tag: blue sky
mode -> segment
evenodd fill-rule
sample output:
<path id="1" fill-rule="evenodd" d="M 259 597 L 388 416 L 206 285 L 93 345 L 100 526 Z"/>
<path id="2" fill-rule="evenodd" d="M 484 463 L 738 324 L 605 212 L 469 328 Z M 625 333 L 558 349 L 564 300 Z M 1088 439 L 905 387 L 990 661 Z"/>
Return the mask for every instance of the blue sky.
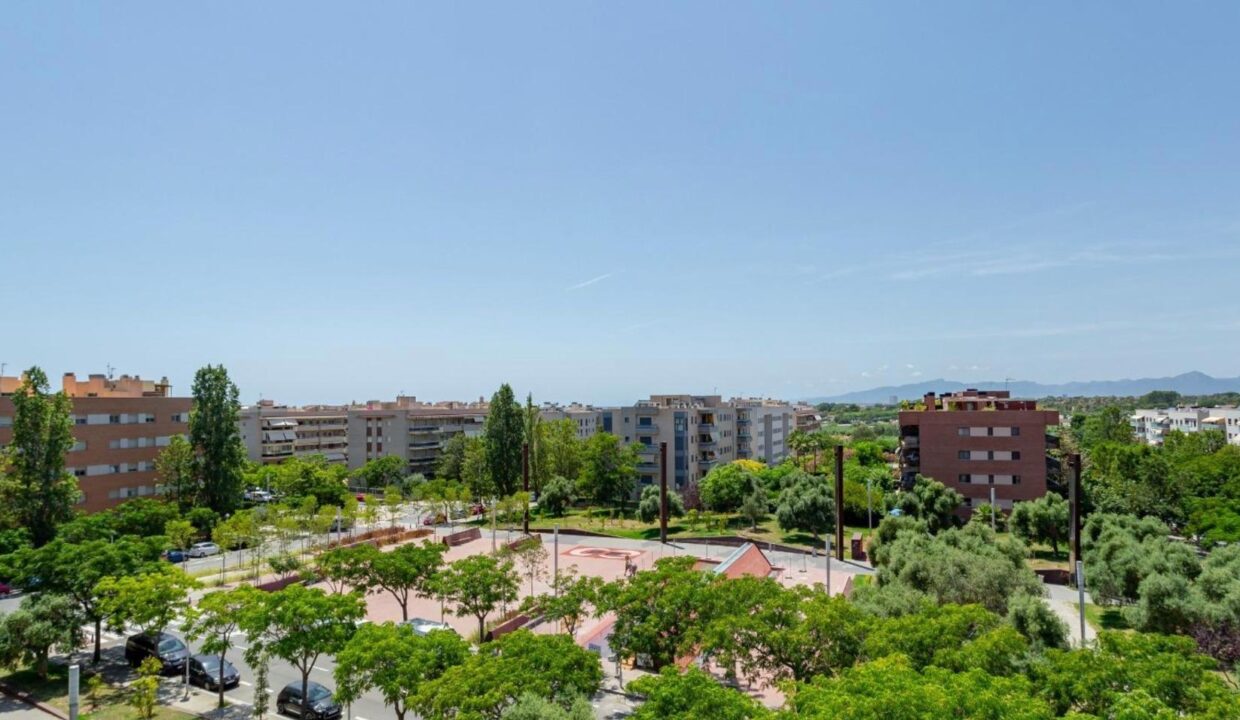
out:
<path id="1" fill-rule="evenodd" d="M 1240 52 L 1235 51 L 1240 5 L 1232 3 L 589 3 L 556 3 L 14 3 L 0 16 L 0 307 L 5 308 L 0 363 L 84 374 L 105 368 L 170 378 L 185 393 L 195 368 L 211 361 L 228 365 L 247 402 L 262 396 L 288 402 L 334 402 L 410 394 L 430 399 L 477 397 L 506 381 L 540 399 L 621 402 L 656 392 L 719 392 L 803 397 L 928 378 L 1070 380 L 1173 374 L 1195 368 L 1216 375 L 1240 375 Z"/>

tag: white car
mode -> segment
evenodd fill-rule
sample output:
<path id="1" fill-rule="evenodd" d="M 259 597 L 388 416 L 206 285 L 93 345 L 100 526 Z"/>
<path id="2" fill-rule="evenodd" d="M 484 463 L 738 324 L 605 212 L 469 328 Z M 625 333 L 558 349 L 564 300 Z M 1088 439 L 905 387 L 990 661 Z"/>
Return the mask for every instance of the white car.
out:
<path id="1" fill-rule="evenodd" d="M 221 549 L 215 542 L 201 542 L 193 544 L 186 553 L 189 558 L 200 558 L 215 555 L 221 553 Z"/>

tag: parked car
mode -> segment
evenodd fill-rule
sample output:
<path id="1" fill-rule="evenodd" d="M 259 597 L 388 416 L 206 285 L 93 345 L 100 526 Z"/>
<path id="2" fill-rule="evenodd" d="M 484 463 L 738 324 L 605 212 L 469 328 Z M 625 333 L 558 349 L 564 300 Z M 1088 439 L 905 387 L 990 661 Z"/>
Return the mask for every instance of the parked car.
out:
<path id="1" fill-rule="evenodd" d="M 438 513 L 433 515 L 429 515 L 424 519 L 422 524 L 425 526 L 431 526 L 446 523 L 446 518 L 443 513 Z"/>
<path id="2" fill-rule="evenodd" d="M 456 631 L 448 624 L 422 618 L 412 618 L 401 623 L 410 627 L 416 635 L 424 636 L 433 631 L 446 631 L 455 633 Z"/>
<path id="3" fill-rule="evenodd" d="M 243 498 L 249 502 L 260 503 L 269 503 L 274 499 L 271 493 L 267 491 L 259 489 L 252 489 L 243 494 Z"/>
<path id="4" fill-rule="evenodd" d="M 0 597 L 8 596 L 14 591 L 12 587 L 4 582 L 0 582 Z"/>
<path id="5" fill-rule="evenodd" d="M 217 655 L 200 654 L 189 657 L 189 680 L 191 684 L 197 685 L 209 690 L 218 690 L 220 686 L 220 661 Z M 240 684 L 240 675 L 236 668 L 227 661 L 223 662 L 223 686 L 225 690 L 234 687 Z"/>
<path id="6" fill-rule="evenodd" d="M 476 503 L 471 508 L 471 515 L 482 515 L 486 513 L 486 509 L 484 505 L 480 503 Z"/>
<path id="7" fill-rule="evenodd" d="M 178 549 L 171 549 L 165 552 L 164 556 L 166 560 L 172 563 L 183 563 L 187 556 L 186 553 Z"/>
<path id="8" fill-rule="evenodd" d="M 363 493 L 357 493 L 355 497 L 356 501 L 360 503 L 366 503 L 366 495 Z"/>
<path id="9" fill-rule="evenodd" d="M 307 697 L 303 702 L 301 682 L 295 681 L 285 686 L 278 695 L 276 708 L 279 714 L 305 719 L 322 720 L 333 720 L 342 716 L 342 708 L 333 698 L 331 692 L 321 684 L 309 681 L 307 688 Z"/>
<path id="10" fill-rule="evenodd" d="M 156 657 L 161 663 L 163 672 L 171 674 L 182 672 L 189 654 L 186 645 L 179 639 L 165 632 L 155 634 L 139 634 L 129 637 L 126 643 L 124 655 L 126 660 L 131 666 L 137 668 L 147 657 Z"/>
<path id="11" fill-rule="evenodd" d="M 221 553 L 221 549 L 215 542 L 200 542 L 194 544 L 187 552 L 188 557 L 193 558 L 207 557 Z"/>

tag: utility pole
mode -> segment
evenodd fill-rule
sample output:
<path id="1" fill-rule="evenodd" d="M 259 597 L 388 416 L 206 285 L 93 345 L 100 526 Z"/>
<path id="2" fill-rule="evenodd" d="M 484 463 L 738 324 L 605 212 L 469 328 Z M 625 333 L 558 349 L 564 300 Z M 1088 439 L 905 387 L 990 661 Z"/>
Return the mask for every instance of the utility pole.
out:
<path id="1" fill-rule="evenodd" d="M 666 544 L 668 540 L 668 515 L 669 511 L 668 500 L 667 473 L 667 442 L 660 442 L 659 453 L 660 451 L 660 542 Z"/>
<path id="2" fill-rule="evenodd" d="M 523 484 L 523 491 L 526 495 L 523 519 L 523 533 L 528 536 L 530 532 L 529 527 L 529 508 L 530 498 L 529 493 L 530 487 L 529 446 L 529 442 L 524 442 L 522 448 L 522 462 Z"/>
<path id="3" fill-rule="evenodd" d="M 837 559 L 842 561 L 844 557 L 844 505 L 843 501 L 844 491 L 844 449 L 842 445 L 836 445 L 835 450 L 835 540 Z"/>
<path id="4" fill-rule="evenodd" d="M 1080 510 L 1079 506 L 1080 460 L 1079 454 L 1073 453 L 1067 457 L 1067 464 L 1069 511 L 1069 523 L 1070 561 L 1073 567 L 1080 558 L 1080 548 L 1079 541 L 1080 529 L 1079 520 Z"/>

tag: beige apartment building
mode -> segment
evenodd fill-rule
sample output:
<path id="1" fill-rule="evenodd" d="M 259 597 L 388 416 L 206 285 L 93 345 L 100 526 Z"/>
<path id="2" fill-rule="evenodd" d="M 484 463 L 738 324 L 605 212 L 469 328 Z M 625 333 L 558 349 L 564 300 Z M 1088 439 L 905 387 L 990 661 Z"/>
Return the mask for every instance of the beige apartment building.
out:
<path id="1" fill-rule="evenodd" d="M 387 456 L 401 457 L 406 463 L 410 474 L 419 473 L 431 475 L 443 447 L 454 435 L 479 436 L 482 432 L 489 405 L 480 398 L 478 402 L 421 402 L 410 396 L 400 396 L 394 401 L 371 401 L 348 409 L 347 457 L 349 469 L 359 468 L 370 460 Z"/>
<path id="2" fill-rule="evenodd" d="M 667 442 L 668 474 L 669 487 L 679 490 L 701 479 L 714 466 L 738 459 L 736 409 L 724 402 L 720 396 L 676 395 L 652 395 L 649 400 L 639 401 L 635 405 L 601 409 L 602 430 L 616 435 L 624 444 L 637 444 L 640 452 L 639 485 L 657 484 L 660 478 L 659 443 Z"/>
<path id="3" fill-rule="evenodd" d="M 238 417 L 238 427 L 250 460 L 266 464 L 277 463 L 292 457 L 323 455 L 329 462 L 343 464 L 348 461 L 348 406 L 319 405 L 300 407 L 280 406 L 269 400 L 264 400 L 253 406 L 242 407 Z"/>
<path id="4" fill-rule="evenodd" d="M 567 405 L 562 405 L 551 403 L 545 403 L 539 410 L 540 418 L 545 421 L 556 421 L 566 419 L 572 420 L 576 426 L 578 439 L 585 440 L 602 430 L 602 410 L 589 405 L 574 403 Z"/>
<path id="5" fill-rule="evenodd" d="M 131 498 L 151 496 L 158 493 L 155 460 L 174 435 L 187 435 L 191 397 L 170 397 L 171 387 L 166 378 L 156 381 L 125 375 L 115 379 L 103 374 L 93 374 L 81 381 L 71 372 L 62 378 L 62 389 L 72 400 L 75 444 L 66 455 L 66 469 L 77 477 L 82 493 L 80 507 L 87 512 L 102 510 Z M 20 378 L 0 378 L 0 447 L 11 442 L 14 407 L 9 396 L 20 387 Z"/>

